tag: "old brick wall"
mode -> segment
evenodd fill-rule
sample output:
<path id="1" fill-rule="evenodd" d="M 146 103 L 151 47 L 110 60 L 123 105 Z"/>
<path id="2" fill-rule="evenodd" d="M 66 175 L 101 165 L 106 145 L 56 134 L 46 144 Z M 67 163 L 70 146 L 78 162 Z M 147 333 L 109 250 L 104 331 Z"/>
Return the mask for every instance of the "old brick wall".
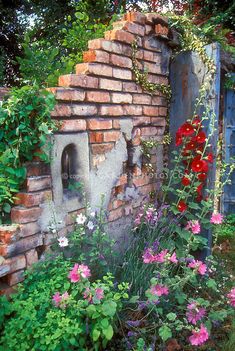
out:
<path id="1" fill-rule="evenodd" d="M 63 136 L 79 140 L 82 135 L 87 137 L 89 162 L 85 163 L 88 174 L 87 184 L 85 190 L 93 209 L 97 206 L 103 192 L 105 196 L 105 206 L 108 211 L 108 219 L 115 234 L 123 231 L 122 224 L 130 223 L 135 212 L 148 197 L 160 185 L 156 174 L 161 171 L 163 155 L 162 144 L 153 151 L 151 160 L 156 173 L 154 174 L 148 172 L 143 159 L 140 145 L 141 139 L 147 140 L 152 139 L 162 141 L 166 123 L 167 109 L 167 100 L 159 91 L 151 95 L 145 91 L 136 83 L 132 68 L 132 42 L 137 39 L 139 47 L 137 54 L 140 68 L 148 70 L 149 82 L 168 84 L 169 64 L 171 53 L 172 35 L 164 18 L 153 14 L 143 14 L 135 12 L 126 14 L 122 20 L 114 24 L 114 29 L 105 33 L 105 38 L 89 41 L 89 51 L 84 53 L 84 63 L 76 65 L 76 73 L 59 77 L 59 86 L 49 89 L 56 95 L 57 105 L 52 114 L 53 118 L 60 122 L 60 128 L 55 137 L 58 144 Z M 13 226 L 0 226 L 0 254 L 3 258 L 0 267 L 0 277 L 3 290 L 9 289 L 22 280 L 25 268 L 36 262 L 51 242 L 53 236 L 47 229 L 52 211 L 56 211 L 62 222 L 59 227 L 60 235 L 64 235 L 74 227 L 76 214 L 83 210 L 82 205 L 72 209 L 64 203 L 56 205 L 55 196 L 56 183 L 61 181 L 51 167 L 36 160 L 27 166 L 27 177 L 24 188 L 20 193 L 11 214 Z M 81 154 L 86 149 L 81 149 Z"/>

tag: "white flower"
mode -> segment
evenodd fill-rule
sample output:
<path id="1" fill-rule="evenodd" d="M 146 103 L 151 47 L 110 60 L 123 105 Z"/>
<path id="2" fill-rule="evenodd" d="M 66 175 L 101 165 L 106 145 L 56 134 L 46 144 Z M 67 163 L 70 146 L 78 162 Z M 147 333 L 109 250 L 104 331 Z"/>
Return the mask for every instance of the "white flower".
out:
<path id="1" fill-rule="evenodd" d="M 87 218 L 86 219 L 86 215 L 85 217 L 81 212 L 79 215 L 78 214 L 76 220 L 77 224 L 79 224 L 83 225 L 85 222 Z"/>
<path id="2" fill-rule="evenodd" d="M 92 221 L 89 221 L 87 225 L 87 227 L 89 230 L 93 230 L 94 229 L 94 225 Z"/>
<path id="3" fill-rule="evenodd" d="M 96 213 L 95 212 L 91 212 L 90 215 L 91 217 L 95 217 L 96 215 Z"/>
<path id="4" fill-rule="evenodd" d="M 51 232 L 54 234 L 57 232 L 56 229 L 52 229 Z"/>
<path id="5" fill-rule="evenodd" d="M 68 246 L 68 239 L 65 237 L 60 237 L 59 239 L 58 237 L 58 242 L 60 247 L 64 247 Z"/>

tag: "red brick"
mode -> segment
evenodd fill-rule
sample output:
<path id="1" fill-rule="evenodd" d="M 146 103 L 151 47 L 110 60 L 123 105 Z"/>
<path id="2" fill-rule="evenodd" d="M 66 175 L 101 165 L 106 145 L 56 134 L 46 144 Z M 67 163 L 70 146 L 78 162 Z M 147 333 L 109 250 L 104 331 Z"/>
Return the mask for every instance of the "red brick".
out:
<path id="1" fill-rule="evenodd" d="M 122 43 L 123 44 L 116 42 L 103 39 L 95 39 L 88 42 L 88 47 L 91 49 L 101 49 L 111 53 L 121 54 L 120 53 L 124 56 L 132 57 L 132 50 L 130 45 Z M 142 51 L 140 50 L 139 49 L 136 56 L 138 59 L 142 59 L 143 57 Z"/>
<path id="2" fill-rule="evenodd" d="M 151 96 L 146 94 L 136 94 L 134 95 L 133 96 L 133 103 L 136 104 L 144 104 L 148 105 L 151 104 Z"/>
<path id="3" fill-rule="evenodd" d="M 144 136 L 153 136 L 157 135 L 157 128 L 155 127 L 142 127 L 141 130 L 141 135 Z"/>
<path id="4" fill-rule="evenodd" d="M 110 142 L 114 141 L 115 142 L 119 140 L 120 136 L 120 132 L 118 131 L 108 131 L 103 133 L 104 141 L 105 142 Z"/>
<path id="5" fill-rule="evenodd" d="M 13 257 L 20 254 L 24 253 L 29 250 L 37 247 L 42 245 L 43 243 L 43 237 L 41 234 L 37 234 L 32 236 L 21 239 L 9 245 L 0 245 L 0 255 L 7 257 Z"/>
<path id="6" fill-rule="evenodd" d="M 152 105 L 164 106 L 165 107 L 167 106 L 167 102 L 166 98 L 158 96 L 152 96 Z"/>
<path id="7" fill-rule="evenodd" d="M 165 107 L 159 107 L 159 115 L 162 116 L 166 117 L 167 115 L 167 108 Z"/>
<path id="8" fill-rule="evenodd" d="M 97 144 L 91 145 L 92 153 L 95 154 L 103 154 L 111 151 L 114 146 L 114 144 L 112 143 L 109 143 L 105 144 Z"/>
<path id="9" fill-rule="evenodd" d="M 150 73 L 157 74 L 161 74 L 161 66 L 159 64 L 147 62 L 144 62 L 144 70 L 148 71 Z"/>
<path id="10" fill-rule="evenodd" d="M 51 183 L 51 177 L 49 176 L 40 176 L 36 177 L 28 177 L 26 181 L 27 192 L 30 192 L 44 190 L 50 188 L 51 188 L 52 184 Z"/>
<path id="11" fill-rule="evenodd" d="M 113 128 L 116 129 L 120 129 L 120 121 L 118 120 L 113 120 Z"/>
<path id="12" fill-rule="evenodd" d="M 150 117 L 142 116 L 138 117 L 134 117 L 133 120 L 133 126 L 137 126 L 145 124 L 150 124 L 151 120 Z"/>
<path id="13" fill-rule="evenodd" d="M 88 120 L 88 129 L 93 130 L 112 129 L 112 120 L 93 119 L 89 119 L 91 120 Z"/>
<path id="14" fill-rule="evenodd" d="M 148 75 L 148 80 L 153 83 L 158 84 L 163 84 L 167 85 L 169 81 L 167 77 L 151 74 Z M 158 95 L 161 96 L 162 96 L 162 93 L 157 92 Z"/>
<path id="15" fill-rule="evenodd" d="M 136 35 L 143 36 L 145 35 L 145 27 L 141 25 L 132 22 L 124 21 L 117 21 L 119 22 L 114 22 L 113 25 L 114 29 L 122 29 Z"/>
<path id="16" fill-rule="evenodd" d="M 70 117 L 72 113 L 72 110 L 70 105 L 64 104 L 57 104 L 52 112 L 51 111 L 51 116 L 54 117 Z"/>
<path id="17" fill-rule="evenodd" d="M 79 119 L 75 119 L 73 120 L 66 120 L 60 121 L 61 123 L 59 130 L 62 131 L 67 132 L 84 131 L 86 130 L 86 120 Z"/>
<path id="18" fill-rule="evenodd" d="M 145 24 L 146 19 L 145 15 L 139 12 L 136 12 L 132 11 L 134 12 L 129 12 L 124 15 L 124 19 L 130 22 L 133 22 L 141 24 Z"/>
<path id="19" fill-rule="evenodd" d="M 143 48 L 148 49 L 146 50 L 151 50 L 155 52 L 159 52 L 160 53 L 161 51 L 160 46 L 160 44 L 158 49 L 156 46 L 156 41 L 154 41 L 153 42 L 152 37 L 144 37 L 142 40 L 143 44 Z"/>
<path id="20" fill-rule="evenodd" d="M 134 115 L 132 116 L 138 115 L 142 115 L 142 106 L 134 105 L 125 105 L 123 108 L 125 116 L 126 115 Z"/>
<path id="21" fill-rule="evenodd" d="M 27 170 L 27 175 L 28 177 L 33 176 L 50 175 L 50 165 L 42 162 L 28 162 L 24 164 Z"/>
<path id="22" fill-rule="evenodd" d="M 112 100 L 113 103 L 117 103 L 121 104 L 130 103 L 131 105 L 132 101 L 132 95 L 127 93 L 113 93 L 111 94 Z"/>
<path id="23" fill-rule="evenodd" d="M 137 178 L 133 180 L 134 185 L 138 187 L 140 187 L 147 184 L 151 183 L 151 178 L 145 175 L 142 175 Z"/>
<path id="24" fill-rule="evenodd" d="M 161 24 L 156 24 L 155 27 L 155 33 L 158 35 L 165 36 L 167 37 L 169 33 L 169 27 Z"/>
<path id="25" fill-rule="evenodd" d="M 128 175 L 124 174 L 120 176 L 117 183 L 116 182 L 116 186 L 125 185 L 127 182 L 127 176 Z"/>
<path id="26" fill-rule="evenodd" d="M 46 191 L 44 191 L 37 193 L 20 193 L 16 194 L 17 200 L 15 200 L 15 204 L 18 205 L 22 205 L 26 207 L 31 207 L 39 205 L 41 203 L 52 199 L 52 191 L 50 190 Z"/>
<path id="27" fill-rule="evenodd" d="M 110 102 L 110 94 L 108 92 L 92 91 L 88 91 L 86 94 L 86 100 L 90 102 Z"/>
<path id="28" fill-rule="evenodd" d="M 100 115 L 103 116 L 105 115 L 110 116 L 121 116 L 123 114 L 123 110 L 122 106 L 114 105 L 104 105 L 100 107 Z"/>
<path id="29" fill-rule="evenodd" d="M 91 132 L 90 131 L 89 136 L 90 143 L 102 143 L 104 141 L 103 132 Z"/>
<path id="30" fill-rule="evenodd" d="M 86 104 L 88 105 L 83 104 L 80 104 L 76 105 L 72 105 L 72 116 L 89 116 L 96 115 L 97 113 L 97 109 L 96 105 L 92 105 Z"/>
<path id="31" fill-rule="evenodd" d="M 76 74 L 92 74 L 100 76 L 105 76 L 112 77 L 112 67 L 105 64 L 95 63 L 81 63 L 76 65 Z"/>
<path id="32" fill-rule="evenodd" d="M 159 108 L 154 106 L 143 106 L 143 114 L 149 116 L 158 116 L 159 110 Z"/>
<path id="33" fill-rule="evenodd" d="M 149 24 L 161 23 L 165 25 L 166 27 L 168 24 L 168 18 L 164 16 L 160 15 L 156 13 L 147 13 L 145 14 L 146 18 L 146 23 Z"/>
<path id="34" fill-rule="evenodd" d="M 132 68 L 132 60 L 129 58 L 123 56 L 112 54 L 111 53 L 110 59 L 110 63 L 116 66 L 127 68 Z"/>
<path id="35" fill-rule="evenodd" d="M 120 218 L 124 215 L 122 206 L 121 208 L 118 208 L 109 212 L 108 217 L 108 221 L 111 222 L 116 220 Z"/>
<path id="36" fill-rule="evenodd" d="M 123 30 L 111 30 L 106 32 L 105 33 L 105 39 L 110 40 L 115 40 L 126 43 L 130 44 L 135 40 L 135 36 L 134 35 Z"/>
<path id="37" fill-rule="evenodd" d="M 26 266 L 26 260 L 24 255 L 19 255 L 14 257 L 6 259 L 4 263 L 10 266 L 10 270 L 9 273 L 13 273 L 14 272 L 25 268 Z"/>
<path id="38" fill-rule="evenodd" d="M 55 96 L 57 100 L 64 101 L 84 101 L 85 97 L 85 92 L 81 90 L 77 90 L 69 88 L 66 89 L 62 88 L 49 88 L 48 90 L 52 92 Z"/>
<path id="39" fill-rule="evenodd" d="M 113 200 L 111 204 L 112 205 L 112 209 L 116 209 L 124 205 L 126 203 L 124 201 L 120 200 Z"/>
<path id="40" fill-rule="evenodd" d="M 122 91 L 122 83 L 121 81 L 111 80 L 110 79 L 100 78 L 99 81 L 99 85 L 100 89 L 103 89 L 117 91 Z"/>
<path id="41" fill-rule="evenodd" d="M 33 222 L 33 223 L 20 224 L 20 229 L 19 236 L 23 238 L 26 237 L 31 236 L 35 234 L 40 232 L 40 228 L 37 222 Z"/>
<path id="42" fill-rule="evenodd" d="M 13 207 L 11 213 L 11 218 L 12 222 L 17 223 L 27 223 L 37 221 L 42 211 L 42 209 L 38 207 L 30 208 L 17 207 L 19 206 L 15 207 Z"/>
<path id="43" fill-rule="evenodd" d="M 126 205 L 124 208 L 124 215 L 127 216 L 128 216 L 133 214 L 133 209 L 132 205 Z"/>
<path id="44" fill-rule="evenodd" d="M 153 26 L 151 25 L 145 25 L 145 35 L 149 35 L 152 31 L 153 33 Z"/>
<path id="45" fill-rule="evenodd" d="M 83 61 L 87 63 L 90 62 L 96 62 L 105 63 L 109 63 L 109 54 L 107 52 L 98 50 L 90 50 L 83 53 Z"/>
<path id="46" fill-rule="evenodd" d="M 143 59 L 147 61 L 153 62 L 157 64 L 160 64 L 161 63 L 161 59 L 162 57 L 160 53 L 156 53 L 151 51 L 145 50 L 143 50 Z"/>
<path id="47" fill-rule="evenodd" d="M 123 91 L 128 92 L 136 92 L 140 93 L 142 92 L 142 88 L 137 84 L 132 82 L 123 82 Z"/>
<path id="48" fill-rule="evenodd" d="M 123 69 L 113 68 L 113 77 L 116 78 L 124 80 L 132 80 L 132 71 L 128 69 Z"/>
<path id="49" fill-rule="evenodd" d="M 166 120 L 165 118 L 157 117 L 152 117 L 151 120 L 151 124 L 162 127 L 165 127 L 166 125 Z"/>
<path id="50" fill-rule="evenodd" d="M 27 268 L 30 267 L 30 266 L 38 261 L 38 254 L 36 250 L 37 249 L 33 249 L 25 253 L 26 260 L 27 266 Z"/>
<path id="51" fill-rule="evenodd" d="M 19 236 L 19 232 L 20 228 L 19 225 L 14 225 L 15 224 L 11 225 L 1 225 L 0 228 L 0 240 L 3 244 L 7 244 L 11 242 L 12 241 L 16 240 Z"/>
<path id="52" fill-rule="evenodd" d="M 10 287 L 15 285 L 23 281 L 24 279 L 24 270 L 20 270 L 20 271 L 13 273 L 7 276 L 7 283 Z"/>
<path id="53" fill-rule="evenodd" d="M 85 75 L 67 74 L 69 75 L 64 75 L 59 77 L 59 86 L 68 87 L 75 87 L 94 88 L 98 88 L 98 78 L 92 77 Z"/>

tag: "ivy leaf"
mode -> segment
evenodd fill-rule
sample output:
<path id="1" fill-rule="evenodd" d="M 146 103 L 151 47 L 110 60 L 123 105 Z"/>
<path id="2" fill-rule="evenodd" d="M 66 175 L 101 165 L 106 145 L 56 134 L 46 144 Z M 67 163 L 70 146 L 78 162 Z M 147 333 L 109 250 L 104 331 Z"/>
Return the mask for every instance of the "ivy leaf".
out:
<path id="1" fill-rule="evenodd" d="M 163 325 L 163 326 L 159 328 L 158 333 L 159 331 L 159 335 L 164 342 L 168 340 L 168 339 L 172 337 L 172 334 L 171 330 L 167 325 Z"/>

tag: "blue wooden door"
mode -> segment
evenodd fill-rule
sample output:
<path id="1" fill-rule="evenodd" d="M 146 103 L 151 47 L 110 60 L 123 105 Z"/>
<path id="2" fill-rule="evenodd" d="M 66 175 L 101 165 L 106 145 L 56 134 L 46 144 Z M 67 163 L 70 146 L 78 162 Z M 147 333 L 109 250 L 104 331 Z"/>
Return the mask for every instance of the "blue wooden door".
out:
<path id="1" fill-rule="evenodd" d="M 235 158 L 235 91 L 231 89 L 227 89 L 225 92 L 224 120 L 224 140 L 225 158 L 225 162 L 228 163 L 235 162 L 232 158 Z M 232 183 L 225 186 L 224 191 L 222 202 L 222 208 L 223 212 L 227 214 L 231 213 L 235 213 L 235 170 L 233 172 L 230 179 Z M 235 78 L 235 74 L 233 74 L 234 80 Z"/>

